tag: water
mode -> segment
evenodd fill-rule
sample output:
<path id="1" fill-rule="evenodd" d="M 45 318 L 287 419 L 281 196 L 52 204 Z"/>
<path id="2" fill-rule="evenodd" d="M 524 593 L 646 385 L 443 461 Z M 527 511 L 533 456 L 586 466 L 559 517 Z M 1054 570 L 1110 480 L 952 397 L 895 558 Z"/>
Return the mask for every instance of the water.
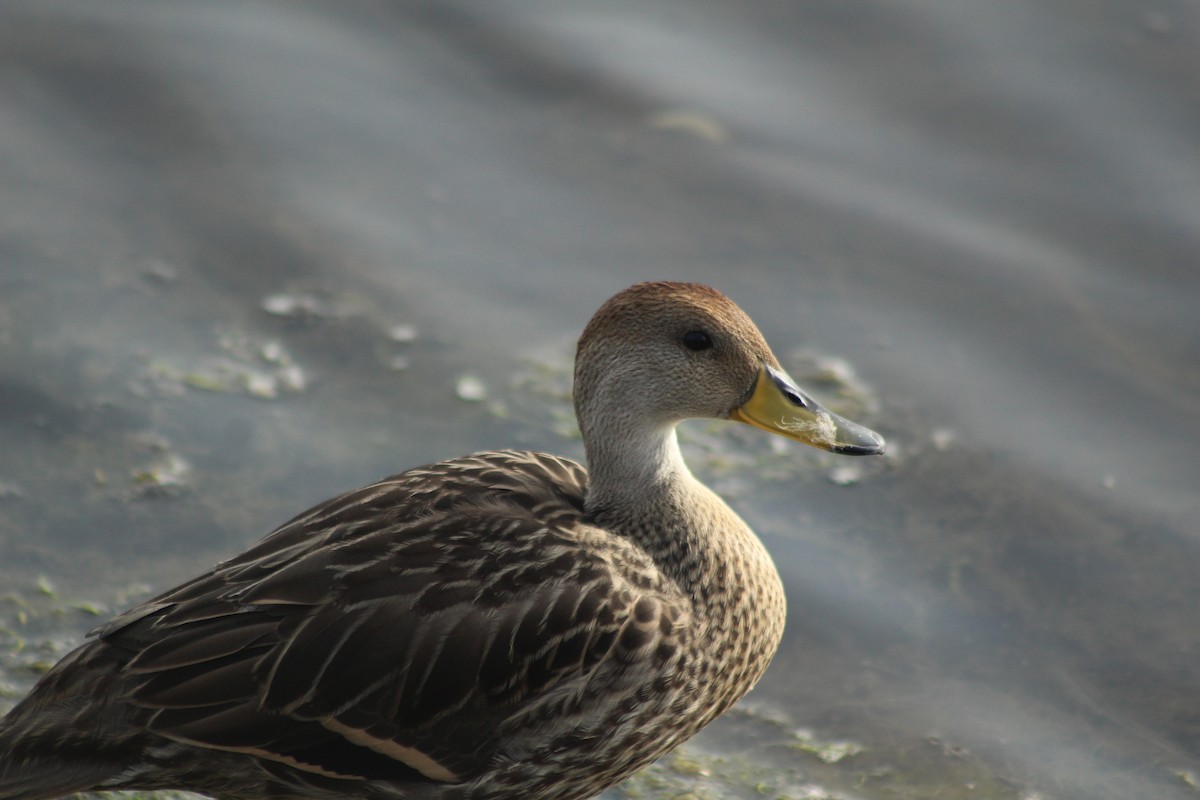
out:
<path id="1" fill-rule="evenodd" d="M 0 572 L 11 589 L 3 619 L 39 649 L 20 663 L 51 657 L 120 604 L 188 577 L 331 493 L 419 463 L 480 449 L 520 445 L 576 455 L 562 386 L 572 340 L 600 301 L 636 279 L 685 278 L 718 286 L 751 313 L 797 378 L 818 359 L 842 358 L 859 380 L 846 402 L 888 437 L 892 455 L 854 476 L 839 462 L 694 425 L 688 431 L 691 460 L 761 531 L 787 579 L 791 608 L 785 647 L 748 704 L 628 791 L 657 795 L 820 797 L 1185 798 L 1200 795 L 1200 678 L 1197 655 L 1200 392 L 1200 107 L 1195 102 L 1200 19 L 1193 4 L 916 2 L 892 3 L 489 3 L 111 2 L 0 2 Z M 11 703 L 32 677 L 14 660 L 0 686 L 0 704 Z"/>

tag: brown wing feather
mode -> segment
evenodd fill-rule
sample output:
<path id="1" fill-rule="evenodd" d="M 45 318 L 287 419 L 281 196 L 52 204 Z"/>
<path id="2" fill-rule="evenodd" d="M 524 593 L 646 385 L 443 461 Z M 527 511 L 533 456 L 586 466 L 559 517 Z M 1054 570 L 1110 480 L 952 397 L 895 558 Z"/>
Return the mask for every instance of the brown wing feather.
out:
<path id="1" fill-rule="evenodd" d="M 511 733 L 515 709 L 528 719 L 537 700 L 567 689 L 578 694 L 605 660 L 624 668 L 646 655 L 668 601 L 665 587 L 630 584 L 628 565 L 588 549 L 578 538 L 592 532 L 582 521 L 584 472 L 572 462 L 531 453 L 490 453 L 415 470 L 329 501 L 296 518 L 235 559 L 114 621 L 98 633 L 107 644 L 130 652 L 131 702 L 150 712 L 149 730 L 194 745 L 253 753 L 297 768 L 328 775 L 406 778 L 464 779 L 484 771 Z M 645 557 L 630 546 L 624 554 L 637 573 L 650 574 Z"/>

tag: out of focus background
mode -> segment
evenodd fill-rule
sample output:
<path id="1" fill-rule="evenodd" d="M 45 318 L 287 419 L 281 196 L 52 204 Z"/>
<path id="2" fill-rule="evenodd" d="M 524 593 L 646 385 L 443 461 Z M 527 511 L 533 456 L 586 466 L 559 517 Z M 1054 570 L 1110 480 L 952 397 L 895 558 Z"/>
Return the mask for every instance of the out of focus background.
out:
<path id="1" fill-rule="evenodd" d="M 32 0 L 0 2 L 0 710 L 11 706 L 42 670 L 106 617 L 233 554 L 312 503 L 394 471 L 479 449 L 522 446 L 581 456 L 568 399 L 573 341 L 595 307 L 624 286 L 643 279 L 701 280 L 726 292 L 755 318 L 791 373 L 831 406 L 888 436 L 886 459 L 842 460 L 721 424 L 689 423 L 682 432 L 690 463 L 759 530 L 787 579 L 791 610 L 784 648 L 756 692 L 686 748 L 607 796 L 616 798 L 1001 798 L 1017 800 L 1200 798 L 1200 7 L 1192 0 L 893 0 L 344 2 L 183 0 Z"/>

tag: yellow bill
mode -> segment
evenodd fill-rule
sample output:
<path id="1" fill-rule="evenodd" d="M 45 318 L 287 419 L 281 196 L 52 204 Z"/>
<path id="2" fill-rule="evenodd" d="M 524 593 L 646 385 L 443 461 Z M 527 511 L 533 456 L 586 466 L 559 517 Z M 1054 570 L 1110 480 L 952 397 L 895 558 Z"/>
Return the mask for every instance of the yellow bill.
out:
<path id="1" fill-rule="evenodd" d="M 826 410 L 811 397 L 799 389 L 784 371 L 763 364 L 752 394 L 748 400 L 730 411 L 730 418 L 835 453 L 847 455 L 868 455 L 883 454 L 886 442 L 878 433 Z"/>

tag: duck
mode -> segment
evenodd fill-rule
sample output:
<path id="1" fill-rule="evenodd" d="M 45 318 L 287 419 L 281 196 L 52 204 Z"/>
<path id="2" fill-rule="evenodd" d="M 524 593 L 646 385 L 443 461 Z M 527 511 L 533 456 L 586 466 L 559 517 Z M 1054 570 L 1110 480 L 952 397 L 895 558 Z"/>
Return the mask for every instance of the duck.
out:
<path id="1" fill-rule="evenodd" d="M 883 454 L 883 437 L 824 408 L 788 376 L 751 319 L 725 295 L 699 283 L 647 282 L 623 290 L 599 307 L 577 342 L 573 399 L 588 468 L 556 455 L 510 450 L 478 453 L 409 470 L 328 500 L 292 519 L 240 554 L 111 620 L 55 665 L 0 722 L 0 799 L 37 800 L 85 791 L 181 789 L 223 799 L 360 797 L 375 800 L 565 800 L 592 797 L 674 749 L 738 701 L 760 680 L 779 645 L 786 620 L 783 583 L 764 545 L 738 514 L 690 472 L 680 452 L 675 426 L 690 418 L 734 420 L 841 455 Z"/>

